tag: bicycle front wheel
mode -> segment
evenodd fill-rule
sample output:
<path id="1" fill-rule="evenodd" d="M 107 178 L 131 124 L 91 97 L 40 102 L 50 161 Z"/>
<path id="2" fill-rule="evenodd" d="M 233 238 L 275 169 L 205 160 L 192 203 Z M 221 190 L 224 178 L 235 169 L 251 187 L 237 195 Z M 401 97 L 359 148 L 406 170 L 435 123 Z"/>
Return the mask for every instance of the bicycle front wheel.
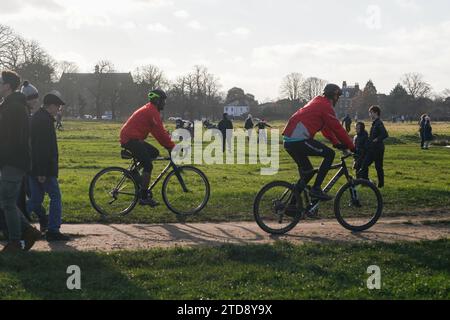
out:
<path id="1" fill-rule="evenodd" d="M 94 178 L 91 183 L 89 191 L 90 201 L 93 207 L 103 218 L 107 218 L 117 216 L 124 216 L 130 213 L 136 205 L 138 201 L 138 193 L 139 187 L 128 171 L 122 168 L 117 168 L 108 168 L 98 173 Z"/>
<path id="2" fill-rule="evenodd" d="M 367 230 L 374 226 L 381 216 L 383 208 L 383 201 L 381 193 L 375 185 L 369 181 L 360 179 L 348 183 L 341 188 L 335 198 L 334 209 L 337 220 L 343 227 L 351 231 L 359 232 Z"/>
<path id="3" fill-rule="evenodd" d="M 303 209 L 303 205 L 302 200 L 298 193 L 294 190 L 294 186 L 286 182 L 278 181 L 269 184 L 262 188 L 256 197 L 254 203 L 254 216 L 257 223 L 261 229 L 268 233 L 276 235 L 284 234 L 292 230 L 298 223 L 302 217 Z"/>
<path id="4" fill-rule="evenodd" d="M 209 201 L 210 195 L 210 184 L 205 174 L 200 170 L 194 167 L 188 166 L 182 166 L 184 167 L 179 167 L 168 175 L 164 181 L 162 189 L 162 194 L 163 200 L 168 208 L 174 213 L 181 216 L 187 216 L 196 214 L 203 210 Z"/>

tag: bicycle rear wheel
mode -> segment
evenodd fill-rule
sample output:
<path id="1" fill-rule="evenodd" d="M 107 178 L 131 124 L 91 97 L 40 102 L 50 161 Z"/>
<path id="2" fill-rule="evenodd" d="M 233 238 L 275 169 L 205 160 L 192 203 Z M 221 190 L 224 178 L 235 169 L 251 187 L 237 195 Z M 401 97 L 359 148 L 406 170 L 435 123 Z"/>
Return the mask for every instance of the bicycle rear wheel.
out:
<path id="1" fill-rule="evenodd" d="M 337 220 L 343 227 L 351 231 L 361 232 L 370 229 L 378 221 L 382 214 L 383 206 L 383 201 L 381 193 L 375 185 L 369 181 L 360 179 L 348 183 L 341 188 L 335 198 L 334 209 Z"/>
<path id="2" fill-rule="evenodd" d="M 96 211 L 104 218 L 119 216 L 124 216 L 130 213 L 136 205 L 138 201 L 138 192 L 139 188 L 136 182 L 126 169 L 113 167 L 103 170 L 96 175 L 90 184 L 89 195 L 91 204 Z"/>
<path id="3" fill-rule="evenodd" d="M 301 198 L 295 190 L 293 185 L 286 182 L 277 181 L 269 184 L 262 188 L 256 197 L 254 203 L 254 214 L 255 220 L 261 229 L 268 233 L 276 235 L 282 235 L 292 230 L 298 223 L 302 217 L 303 207 L 303 203 Z"/>
<path id="4" fill-rule="evenodd" d="M 179 167 L 168 175 L 164 181 L 162 189 L 162 197 L 167 207 L 174 213 L 181 216 L 187 216 L 196 214 L 203 210 L 209 201 L 210 195 L 210 184 L 205 174 L 200 170 L 194 167 L 188 166 L 182 166 L 184 167 Z"/>

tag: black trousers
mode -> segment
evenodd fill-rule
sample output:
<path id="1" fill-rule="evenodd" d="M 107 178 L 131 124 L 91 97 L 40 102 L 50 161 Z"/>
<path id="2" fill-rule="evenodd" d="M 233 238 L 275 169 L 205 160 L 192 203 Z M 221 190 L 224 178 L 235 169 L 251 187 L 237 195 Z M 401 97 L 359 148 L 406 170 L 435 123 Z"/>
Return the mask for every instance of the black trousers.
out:
<path id="1" fill-rule="evenodd" d="M 153 160 L 159 156 L 159 150 L 150 144 L 144 141 L 132 140 L 127 143 L 121 146 L 131 152 L 136 159 L 141 163 L 143 167 L 143 172 L 152 174 L 151 173 L 153 169 Z"/>
<path id="2" fill-rule="evenodd" d="M 384 186 L 384 169 L 383 165 L 384 159 L 385 147 L 383 146 L 373 150 L 369 150 L 364 159 L 362 163 L 361 168 L 357 174 L 358 178 L 369 180 L 369 168 L 374 162 L 377 173 L 378 179 L 378 185 Z"/>
<path id="3" fill-rule="evenodd" d="M 312 178 L 313 174 L 305 174 L 305 172 L 310 171 L 314 169 L 308 156 L 316 156 L 324 158 L 314 184 L 314 188 L 320 188 L 329 170 L 332 165 L 335 158 L 335 151 L 318 141 L 311 139 L 306 141 L 296 142 L 286 142 L 284 146 L 289 155 L 292 157 L 297 164 L 299 172 L 300 178 L 304 180 L 308 183 Z"/>

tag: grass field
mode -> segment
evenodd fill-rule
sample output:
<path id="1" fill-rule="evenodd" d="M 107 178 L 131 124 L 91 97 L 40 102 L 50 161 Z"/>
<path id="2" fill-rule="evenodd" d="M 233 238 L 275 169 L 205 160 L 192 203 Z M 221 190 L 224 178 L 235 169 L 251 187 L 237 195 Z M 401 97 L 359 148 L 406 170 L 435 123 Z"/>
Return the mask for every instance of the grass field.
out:
<path id="1" fill-rule="evenodd" d="M 435 242 L 361 245 L 331 243 L 326 245 L 315 244 L 300 246 L 281 243 L 271 246 L 226 246 L 218 248 L 179 249 L 113 253 L 109 254 L 89 253 L 34 253 L 26 257 L 7 257 L 0 255 L 0 299 L 200 299 L 274 299 L 278 300 L 293 299 L 450 299 L 450 262 L 449 239 Z M 67 276 L 66 271 L 69 265 L 78 265 L 81 269 L 81 290 L 69 291 L 66 286 Z M 368 290 L 367 285 L 367 268 L 373 264 L 381 268 L 381 290 Z"/>
<path id="2" fill-rule="evenodd" d="M 385 203 L 385 215 L 392 215 L 419 212 L 424 210 L 450 208 L 450 148 L 436 146 L 428 151 L 420 150 L 418 139 L 417 125 L 387 124 L 391 137 L 388 141 L 385 159 L 386 186 L 383 192 Z M 60 146 L 60 182 L 63 194 L 64 221 L 69 223 L 96 222 L 100 219 L 89 204 L 88 191 L 90 182 L 97 172 L 106 167 L 113 166 L 127 167 L 128 162 L 120 159 L 120 147 L 118 143 L 120 124 L 113 124 L 90 122 L 66 122 L 65 131 L 58 133 Z M 280 145 L 280 169 L 278 174 L 273 176 L 260 176 L 261 165 L 205 165 L 199 166 L 207 175 L 211 184 L 211 198 L 207 207 L 200 215 L 191 218 L 187 221 L 229 221 L 252 220 L 252 206 L 254 197 L 263 185 L 274 180 L 285 180 L 295 182 L 298 175 L 296 166 Z M 134 223 L 151 223 L 174 222 L 178 219 L 163 205 L 155 209 L 137 208 L 127 217 L 111 222 Z M 434 133 L 438 134 L 440 140 L 450 140 L 450 123 L 434 124 Z M 324 216 L 331 215 L 331 203 L 321 209 Z M 163 169 L 163 163 L 155 163 L 154 176 Z M 158 190 L 155 196 L 158 201 L 163 203 Z M 376 180 L 375 170 L 371 169 L 371 177 Z M 279 122 L 274 125 L 282 130 L 283 123 Z M 331 192 L 336 193 L 343 180 Z M 150 139 L 150 144 L 158 145 L 154 140 Z"/>
<path id="3" fill-rule="evenodd" d="M 354 244 L 335 242 L 299 246 L 280 242 L 274 245 L 205 247 L 198 248 L 104 253 L 95 252 L 35 253 L 15 257 L 0 255 L 0 299 L 450 299 L 450 240 L 389 244 Z M 382 190 L 385 202 L 385 215 L 404 215 L 450 208 L 450 148 L 436 146 L 427 152 L 419 149 L 416 125 L 388 125 L 391 137 L 387 143 L 386 162 L 386 188 Z M 77 122 L 66 122 L 64 132 L 58 132 L 60 147 L 60 182 L 62 186 L 65 223 L 96 223 L 100 219 L 89 204 L 88 189 L 90 181 L 99 170 L 111 166 L 127 166 L 128 162 L 120 159 L 120 147 L 117 141 L 120 124 Z M 260 165 L 243 165 L 199 166 L 209 177 L 211 185 L 211 199 L 206 209 L 198 216 L 189 218 L 187 222 L 202 221 L 210 222 L 252 220 L 252 205 L 255 195 L 264 184 L 274 180 L 285 180 L 294 182 L 297 178 L 297 169 L 281 146 L 280 171 L 276 176 L 260 176 Z M 127 217 L 111 222 L 134 223 L 153 223 L 176 222 L 178 218 L 161 205 L 158 209 L 138 208 Z M 82 290 L 72 292 L 66 288 L 67 267 L 74 264 L 81 268 Z M 368 277 L 367 268 L 373 264 L 381 268 L 382 290 L 368 290 L 366 283 Z M 434 124 L 434 132 L 443 140 L 450 140 L 450 124 Z M 321 208 L 322 216 L 332 216 L 331 204 Z M 155 173 L 162 169 L 162 164 L 156 163 Z M 444 222 L 442 227 L 447 227 L 449 222 Z M 280 129 L 284 124 L 276 123 Z M 161 195 L 155 197 L 161 202 Z"/>

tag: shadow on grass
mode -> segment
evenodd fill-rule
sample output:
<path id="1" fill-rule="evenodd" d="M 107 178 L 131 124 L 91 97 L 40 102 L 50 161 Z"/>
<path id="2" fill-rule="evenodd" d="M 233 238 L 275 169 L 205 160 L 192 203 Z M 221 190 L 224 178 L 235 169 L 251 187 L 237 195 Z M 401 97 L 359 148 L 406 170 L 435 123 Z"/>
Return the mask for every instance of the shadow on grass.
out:
<path id="1" fill-rule="evenodd" d="M 71 252 L 26 253 L 19 255 L 0 255 L 0 299 L 52 299 L 61 300 L 96 299 L 102 300 L 119 299 L 153 299 L 146 291 L 131 281 L 127 274 L 116 265 L 114 260 L 106 254 L 90 253 L 81 253 L 77 252 L 67 244 L 58 243 L 58 249 L 64 246 Z M 81 290 L 68 290 L 67 281 L 71 274 L 67 274 L 68 266 L 78 266 L 81 270 Z"/>

